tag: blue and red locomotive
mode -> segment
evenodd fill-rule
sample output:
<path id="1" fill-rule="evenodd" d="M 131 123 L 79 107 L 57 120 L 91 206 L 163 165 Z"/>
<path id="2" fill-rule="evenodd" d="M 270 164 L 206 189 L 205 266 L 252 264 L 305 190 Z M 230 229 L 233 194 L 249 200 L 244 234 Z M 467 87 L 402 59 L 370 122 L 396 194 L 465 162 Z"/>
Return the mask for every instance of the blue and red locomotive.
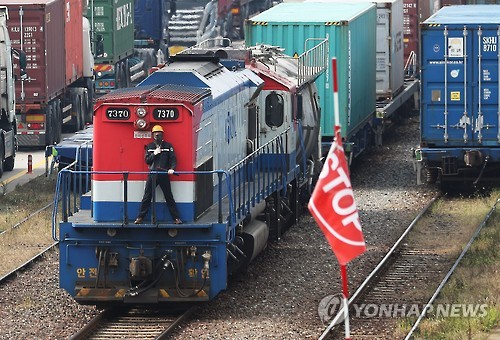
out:
<path id="1" fill-rule="evenodd" d="M 99 98 L 95 106 L 93 136 L 93 171 L 65 169 L 59 172 L 55 199 L 62 208 L 54 209 L 53 237 L 60 242 L 60 285 L 81 304 L 150 304 L 174 302 L 193 302 L 210 300 L 227 287 L 229 274 L 245 266 L 263 250 L 270 239 L 278 239 L 296 220 L 301 209 L 300 196 L 309 191 L 319 163 L 319 128 L 320 114 L 314 81 L 326 68 L 326 41 L 322 41 L 298 58 L 286 57 L 275 47 L 262 46 L 249 49 L 196 47 L 174 57 L 135 88 L 121 89 Z M 144 158 L 145 146 L 152 141 L 151 128 L 157 124 L 163 128 L 166 138 L 176 150 L 177 164 L 175 174 L 170 176 L 172 190 L 183 224 L 174 224 L 158 187 L 153 197 L 152 207 L 141 224 L 133 224 L 140 205 L 148 172 Z M 92 191 L 80 192 L 82 182 L 75 179 L 90 177 Z"/>

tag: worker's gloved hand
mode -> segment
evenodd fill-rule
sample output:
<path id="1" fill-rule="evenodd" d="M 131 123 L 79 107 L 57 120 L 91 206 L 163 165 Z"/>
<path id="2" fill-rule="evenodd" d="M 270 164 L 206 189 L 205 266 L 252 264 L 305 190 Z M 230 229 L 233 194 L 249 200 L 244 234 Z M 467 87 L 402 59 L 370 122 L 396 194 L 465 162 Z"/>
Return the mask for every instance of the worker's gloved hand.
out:
<path id="1" fill-rule="evenodd" d="M 170 169 L 166 172 L 170 175 L 174 174 L 174 170 L 172 169 Z"/>
<path id="2" fill-rule="evenodd" d="M 157 155 L 161 153 L 161 151 L 160 147 L 157 147 L 154 151 L 154 155 Z"/>

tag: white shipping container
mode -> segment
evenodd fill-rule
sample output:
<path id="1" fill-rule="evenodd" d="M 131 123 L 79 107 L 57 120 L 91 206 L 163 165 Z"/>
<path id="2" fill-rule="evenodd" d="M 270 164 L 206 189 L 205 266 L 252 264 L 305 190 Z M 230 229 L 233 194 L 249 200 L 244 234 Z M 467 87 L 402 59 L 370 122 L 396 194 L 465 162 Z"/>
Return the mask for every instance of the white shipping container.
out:
<path id="1" fill-rule="evenodd" d="M 376 50 L 376 89 L 378 98 L 391 98 L 398 94 L 404 84 L 404 55 L 403 32 L 403 0 L 361 0 L 361 1 L 374 3 L 377 7 Z M 306 2 L 326 2 L 349 3 L 349 0 L 306 0 Z"/>

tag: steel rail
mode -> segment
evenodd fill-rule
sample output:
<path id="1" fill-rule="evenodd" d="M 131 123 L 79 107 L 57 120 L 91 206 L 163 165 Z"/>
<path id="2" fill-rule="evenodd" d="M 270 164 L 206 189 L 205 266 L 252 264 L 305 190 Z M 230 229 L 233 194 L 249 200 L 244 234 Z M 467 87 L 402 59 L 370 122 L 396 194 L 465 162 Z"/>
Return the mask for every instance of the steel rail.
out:
<path id="1" fill-rule="evenodd" d="M 485 217 L 474 233 L 469 241 L 461 253 L 458 257 L 454 264 L 447 274 L 443 279 L 431 298 L 429 300 L 407 335 L 406 334 L 405 340 L 409 339 L 417 328 L 421 321 L 425 316 L 430 307 L 438 295 L 461 261 L 465 255 L 468 251 L 472 244 L 488 221 L 493 213 L 496 209 L 497 204 L 499 203 L 500 199 L 497 199 L 494 205 Z"/>
<path id="2" fill-rule="evenodd" d="M 47 209 L 53 205 L 53 202 L 51 202 L 51 203 L 30 214 L 20 221 L 12 226 L 8 229 L 6 229 L 0 232 L 0 236 L 1 235 L 9 230 L 15 229 L 22 225 L 22 224 L 26 222 L 35 216 Z"/>
<path id="3" fill-rule="evenodd" d="M 348 304 L 348 308 L 355 302 L 358 300 L 361 295 L 381 270 L 402 244 L 406 237 L 423 215 L 432 205 L 437 199 L 441 197 L 441 194 L 438 194 L 430 200 L 430 201 L 419 213 L 383 258 L 350 298 L 349 297 Z M 324 331 L 319 338 L 319 340 L 325 339 L 333 328 L 341 319 L 344 315 L 344 307 L 342 307 Z"/>
<path id="4" fill-rule="evenodd" d="M 130 311 L 122 311 L 118 312 L 112 309 L 107 309 L 98 314 L 76 333 L 68 338 L 71 340 L 92 339 L 96 332 L 100 332 L 99 339 L 114 339 L 120 332 L 120 327 L 116 325 L 117 319 L 126 318 Z M 157 334 L 153 334 L 154 330 L 146 326 L 142 327 L 139 327 L 131 321 L 132 326 L 126 322 L 122 322 L 124 332 L 136 332 L 136 334 L 129 334 L 132 338 L 137 338 L 142 335 L 139 332 L 144 331 L 144 336 L 150 338 L 154 336 L 154 339 L 167 339 L 170 334 L 174 331 L 176 327 L 186 320 L 196 311 L 198 307 L 194 306 L 182 312 L 182 314 L 174 318 L 163 330 L 159 330 Z M 109 336 L 101 333 L 106 333 L 106 322 L 110 325 L 112 330 Z M 159 327 L 157 324 L 155 328 Z M 124 335 L 121 333 L 120 337 Z M 153 310 L 155 307 L 151 307 Z M 147 316 L 142 317 L 147 318 Z"/>
<path id="5" fill-rule="evenodd" d="M 0 278 L 0 284 L 3 284 L 6 280 L 17 272 L 23 269 L 31 264 L 37 260 L 44 254 L 51 249 L 58 245 L 58 242 L 54 242 L 54 243 L 50 245 L 34 256 L 21 265 L 6 274 L 1 277 Z"/>

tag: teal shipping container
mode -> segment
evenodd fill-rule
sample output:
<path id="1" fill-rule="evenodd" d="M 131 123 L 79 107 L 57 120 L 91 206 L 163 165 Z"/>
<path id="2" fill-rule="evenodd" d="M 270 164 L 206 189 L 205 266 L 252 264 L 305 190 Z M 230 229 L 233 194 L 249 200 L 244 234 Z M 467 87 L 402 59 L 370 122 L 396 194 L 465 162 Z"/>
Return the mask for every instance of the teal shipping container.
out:
<path id="1" fill-rule="evenodd" d="M 92 46 L 96 64 L 114 64 L 130 55 L 134 53 L 134 4 L 133 0 L 94 0 L 89 3 L 90 7 L 87 12 L 87 17 L 91 24 L 93 32 L 93 42 Z"/>
<path id="2" fill-rule="evenodd" d="M 299 55 L 311 47 L 314 42 L 308 42 L 307 38 L 329 38 L 329 58 L 337 57 L 340 117 L 342 135 L 352 148 L 355 156 L 367 147 L 372 121 L 375 116 L 376 104 L 376 34 L 377 18 L 376 5 L 368 2 L 351 3 L 306 2 L 308 3 L 282 3 L 269 9 L 245 22 L 245 42 L 248 47 L 258 44 L 267 44 L 284 47 L 284 53 L 293 56 Z M 333 82 L 331 62 L 329 62 L 329 70 L 315 81 L 318 88 L 322 113 L 321 124 L 323 146 L 328 148 L 334 134 Z"/>

